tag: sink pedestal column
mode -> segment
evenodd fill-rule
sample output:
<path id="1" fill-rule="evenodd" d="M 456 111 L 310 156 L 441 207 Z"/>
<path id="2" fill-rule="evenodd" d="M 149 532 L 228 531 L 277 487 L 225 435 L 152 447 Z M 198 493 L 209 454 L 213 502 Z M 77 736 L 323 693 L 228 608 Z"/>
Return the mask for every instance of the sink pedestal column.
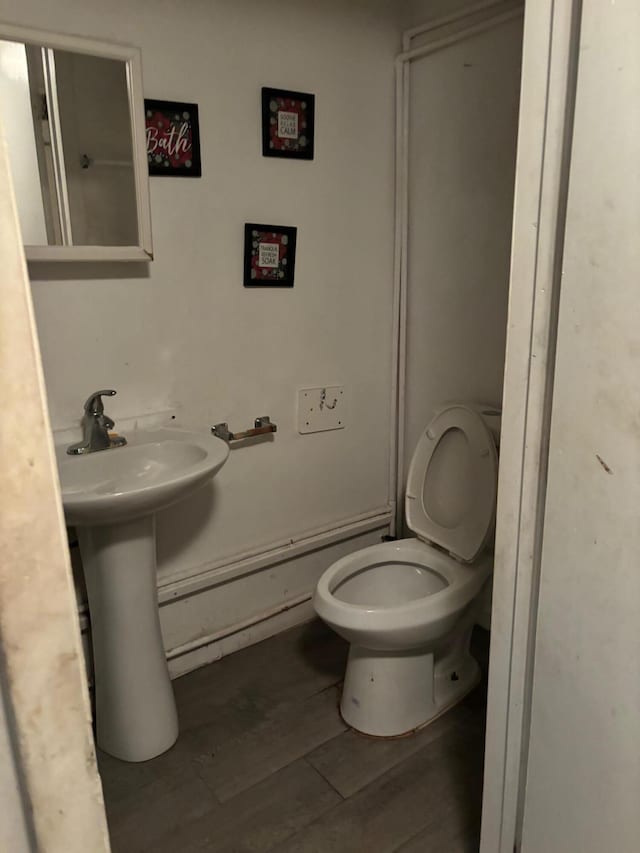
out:
<path id="1" fill-rule="evenodd" d="M 128 522 L 103 526 L 78 527 L 79 541 L 89 601 L 95 676 L 97 737 L 99 748 L 116 757 L 133 763 L 148 760 L 168 750 L 178 737 L 177 713 L 162 640 L 157 600 L 155 516 L 151 515 Z"/>

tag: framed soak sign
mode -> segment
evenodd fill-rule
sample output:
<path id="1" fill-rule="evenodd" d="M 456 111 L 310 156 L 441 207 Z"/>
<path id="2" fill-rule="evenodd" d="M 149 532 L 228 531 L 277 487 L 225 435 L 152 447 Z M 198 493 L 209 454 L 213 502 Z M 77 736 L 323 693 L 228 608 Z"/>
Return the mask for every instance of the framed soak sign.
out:
<path id="1" fill-rule="evenodd" d="M 262 91 L 262 130 L 263 156 L 292 158 L 311 160 L 314 156 L 314 126 L 315 96 L 310 94 L 264 87 Z"/>
<path id="2" fill-rule="evenodd" d="M 247 223 L 245 227 L 244 272 L 244 287 L 272 286 L 283 287 L 293 287 L 294 280 L 297 229 L 293 227 Z"/>
<path id="3" fill-rule="evenodd" d="M 196 104 L 145 99 L 146 141 L 149 174 L 153 176 L 176 176 L 201 177 L 201 166 L 198 115 L 198 108 Z"/>

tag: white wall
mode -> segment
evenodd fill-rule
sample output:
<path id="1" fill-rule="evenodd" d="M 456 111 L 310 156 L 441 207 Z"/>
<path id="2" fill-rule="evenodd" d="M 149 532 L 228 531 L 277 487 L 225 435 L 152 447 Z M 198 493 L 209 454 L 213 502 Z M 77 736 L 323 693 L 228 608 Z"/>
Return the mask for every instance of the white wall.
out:
<path id="1" fill-rule="evenodd" d="M 378 540 L 388 520 L 393 231 L 393 60 L 398 51 L 402 8 L 389 0 L 317 3 L 288 0 L 190 3 L 139 3 L 62 0 L 53 11 L 40 0 L 25 0 L 18 12 L 0 0 L 0 17 L 25 25 L 136 44 L 142 48 L 145 95 L 200 104 L 203 179 L 150 179 L 155 259 L 150 265 L 32 265 L 31 275 L 53 424 L 60 441 L 69 441 L 88 393 L 102 386 L 119 390 L 107 409 L 123 433 L 150 418 L 203 429 L 223 419 L 238 430 L 266 413 L 279 425 L 275 439 L 235 450 L 213 484 L 162 515 L 158 527 L 158 559 L 165 638 L 171 651 L 216 633 L 221 618 L 231 627 L 312 591 L 316 577 L 335 555 Z M 450 87 L 425 86 L 416 115 L 425 134 L 440 111 L 440 148 L 421 148 L 413 165 L 430 219 L 418 241 L 440 253 L 427 264 L 444 272 L 437 293 L 420 278 L 412 295 L 410 341 L 419 353 L 410 370 L 408 453 L 434 404 L 451 397 L 499 398 L 504 328 L 503 298 L 510 212 L 512 152 L 519 41 L 511 24 L 506 39 L 484 37 L 424 63 L 422 73 L 452 81 Z M 316 93 L 316 159 L 310 163 L 262 158 L 260 144 L 260 86 L 292 87 Z M 247 220 L 299 226 L 296 286 L 291 290 L 244 290 L 241 283 L 243 225 Z M 344 383 L 349 404 L 346 430 L 299 436 L 295 424 L 295 394 L 299 387 Z M 477 315 L 484 320 L 473 356 L 474 380 L 457 364 L 456 381 L 434 368 L 433 352 L 424 351 L 423 344 L 452 321 L 458 331 L 477 329 Z M 433 245 L 446 204 L 432 205 L 434 187 L 445 192 L 439 174 L 455 181 L 454 245 Z M 463 235 L 468 249 L 480 244 L 480 260 L 469 250 L 453 276 L 447 273 Z M 236 576 L 220 617 L 221 577 Z M 260 555 L 290 543 L 289 559 L 279 550 L 277 569 Z M 190 606 L 174 605 L 187 585 Z M 251 583 L 242 582 L 244 567 L 255 574 Z M 468 181 L 478 205 L 469 206 Z M 469 70 L 460 63 L 470 57 L 477 65 Z M 318 549 L 330 544 L 333 550 L 318 558 Z M 477 244 L 465 232 L 477 229 Z"/>
<path id="2" fill-rule="evenodd" d="M 605 850 L 627 853 L 637 852 L 640 836 L 640 681 L 638 677 L 640 656 L 640 527 L 637 516 L 640 505 L 640 349 L 638 345 L 640 256 L 640 163 L 637 150 L 640 126 L 637 104 L 640 75 L 640 10 L 635 0 L 619 0 L 614 4 L 584 3 L 562 284 L 536 644 L 532 716 L 522 844 L 523 853 L 600 853 Z"/>
<path id="3" fill-rule="evenodd" d="M 25 0 L 20 6 L 0 0 L 1 20 L 138 45 L 142 50 L 145 95 L 199 103 L 203 179 L 150 179 L 155 259 L 150 265 L 34 266 L 30 269 L 53 426 L 59 430 L 78 423 L 87 394 L 98 388 L 113 387 L 119 392 L 106 409 L 125 433 L 129 419 L 159 412 L 176 413 L 176 421 L 205 430 L 216 421 L 228 421 L 232 429 L 247 428 L 256 416 L 268 414 L 279 427 L 274 440 L 235 450 L 213 485 L 162 516 L 157 530 L 160 584 L 199 574 L 248 550 L 262 551 L 273 543 L 300 538 L 305 532 L 338 525 L 361 514 L 383 512 L 388 504 L 393 212 L 393 60 L 399 46 L 394 4 L 385 2 L 325 2 L 192 0 L 186 3 L 62 0 L 53 6 L 40 0 Z M 302 163 L 261 157 L 260 88 L 264 85 L 309 91 L 316 94 L 316 160 Z M 295 288 L 245 291 L 242 286 L 243 224 L 249 220 L 299 226 Z M 346 430 L 299 436 L 294 421 L 298 387 L 344 383 L 350 409 Z M 226 617 L 232 623 L 287 599 L 288 585 L 276 584 L 271 598 L 249 586 Z M 204 633 L 208 610 L 192 610 L 177 629 L 171 628 L 172 642 L 187 641 Z M 316 562 L 306 584 L 310 593 L 320 568 Z"/>
<path id="4" fill-rule="evenodd" d="M 523 20 L 519 18 L 463 40 L 444 50 L 411 61 L 410 79 L 409 158 L 409 216 L 407 294 L 407 343 L 405 433 L 405 476 L 418 438 L 437 407 L 444 401 L 463 400 L 501 404 L 509 279 L 509 265 Z"/>
<path id="5" fill-rule="evenodd" d="M 399 12 L 402 29 L 408 29 L 436 19 L 454 14 L 476 4 L 471 0 L 405 0 L 400 5 Z"/>

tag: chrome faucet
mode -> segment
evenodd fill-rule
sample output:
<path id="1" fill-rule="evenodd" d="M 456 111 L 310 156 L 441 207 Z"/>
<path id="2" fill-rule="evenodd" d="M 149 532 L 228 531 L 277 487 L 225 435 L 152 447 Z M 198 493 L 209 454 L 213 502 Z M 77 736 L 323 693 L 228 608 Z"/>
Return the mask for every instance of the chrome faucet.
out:
<path id="1" fill-rule="evenodd" d="M 82 419 L 83 441 L 70 445 L 67 449 L 67 453 L 71 455 L 79 455 L 126 445 L 126 438 L 119 436 L 110 436 L 108 431 L 114 427 L 114 421 L 105 414 L 102 399 L 102 395 L 115 396 L 116 390 L 103 390 L 95 392 L 89 397 L 84 406 L 84 414 Z"/>

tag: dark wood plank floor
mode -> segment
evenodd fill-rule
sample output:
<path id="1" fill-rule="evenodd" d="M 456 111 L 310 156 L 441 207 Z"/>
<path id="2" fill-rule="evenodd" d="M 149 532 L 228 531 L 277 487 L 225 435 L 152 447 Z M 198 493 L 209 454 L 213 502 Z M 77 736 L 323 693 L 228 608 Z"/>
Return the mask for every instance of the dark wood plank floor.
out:
<path id="1" fill-rule="evenodd" d="M 179 742 L 166 754 L 143 764 L 127 764 L 99 752 L 100 768 L 114 853 L 355 853 L 478 853 L 486 695 L 483 683 L 458 706 L 414 736 L 392 740 L 374 740 L 349 731 L 338 714 L 339 691 L 346 660 L 347 644 L 321 624 L 314 622 L 286 632 L 174 681 L 181 728 Z M 474 636 L 474 652 L 486 669 L 488 634 L 478 628 Z"/>

